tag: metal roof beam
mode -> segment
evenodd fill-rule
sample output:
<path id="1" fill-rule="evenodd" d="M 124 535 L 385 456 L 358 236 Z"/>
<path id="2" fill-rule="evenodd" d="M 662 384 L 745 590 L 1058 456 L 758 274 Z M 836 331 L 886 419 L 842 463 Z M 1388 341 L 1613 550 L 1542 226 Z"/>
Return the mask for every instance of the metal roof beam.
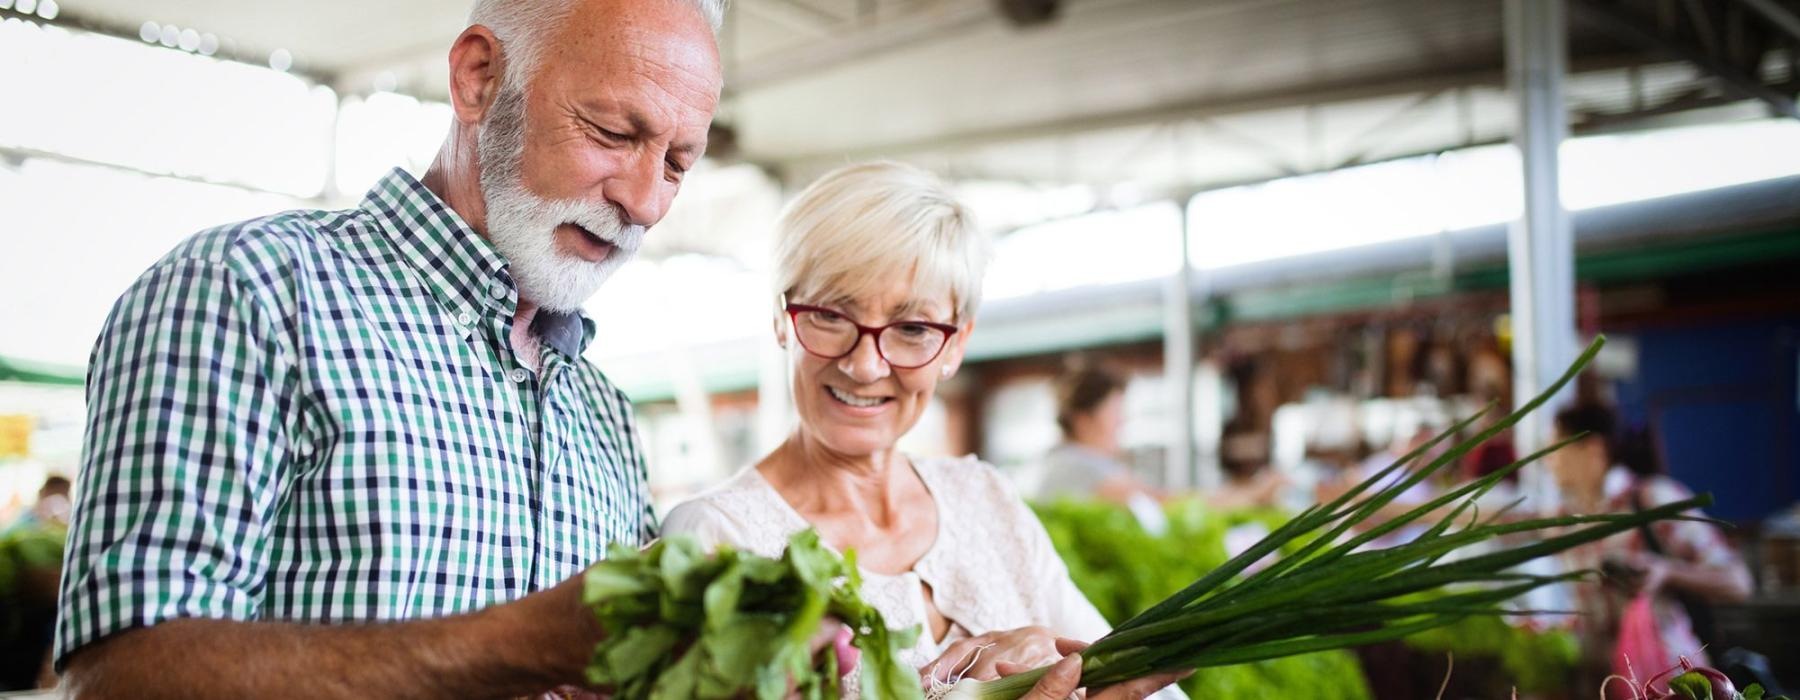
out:
<path id="1" fill-rule="evenodd" d="M 1325 82 L 1229 96 L 1205 96 L 1139 108 L 974 129 L 925 138 L 843 149 L 830 149 L 794 154 L 751 154 L 755 159 L 767 162 L 796 164 L 818 161 L 834 162 L 976 148 L 990 145 L 1038 140 L 1072 134 L 1110 130 L 1171 121 L 1179 121 L 1446 90 L 1468 86 L 1503 87 L 1505 76 L 1500 65 L 1449 67 L 1434 73 L 1407 71 L 1343 81 Z M 1572 73 L 1614 69 L 1641 63 L 1641 57 L 1612 55 L 1570 60 Z"/>
<path id="2" fill-rule="evenodd" d="M 865 28 L 853 30 L 822 42 L 813 42 L 741 63 L 726 79 L 725 88 L 730 95 L 742 94 L 785 81 L 817 73 L 823 68 L 861 60 L 921 43 L 1000 24 L 1001 18 L 988 3 L 959 0 L 941 8 L 925 8 L 906 16 L 872 22 Z"/>
<path id="3" fill-rule="evenodd" d="M 1792 38 L 1800 41 L 1800 17 L 1791 10 L 1779 4 L 1774 0 L 1736 0 L 1742 5 L 1754 11 Z"/>
<path id="4" fill-rule="evenodd" d="M 1732 90 L 1745 96 L 1763 101 L 1777 114 L 1800 119 L 1800 109 L 1792 96 L 1773 89 L 1754 76 L 1743 73 L 1719 55 L 1670 38 L 1650 23 L 1591 0 L 1577 0 L 1569 4 L 1570 12 L 1580 19 L 1623 40 L 1645 46 L 1665 55 L 1694 64 Z"/>

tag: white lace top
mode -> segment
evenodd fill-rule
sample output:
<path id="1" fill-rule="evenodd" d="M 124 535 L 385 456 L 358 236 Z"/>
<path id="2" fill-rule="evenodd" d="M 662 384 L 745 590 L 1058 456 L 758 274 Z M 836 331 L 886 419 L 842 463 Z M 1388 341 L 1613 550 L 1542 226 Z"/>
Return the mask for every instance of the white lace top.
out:
<path id="1" fill-rule="evenodd" d="M 942 649 L 957 638 L 1033 625 L 1047 627 L 1060 636 L 1091 642 L 1110 631 L 1107 622 L 1074 585 L 1039 521 L 996 469 L 972 457 L 911 460 L 938 507 L 938 538 L 911 570 L 896 576 L 863 571 L 863 597 L 882 612 L 891 627 L 922 626 L 918 643 L 902 655 L 902 661 L 917 669 L 936 659 Z M 676 507 L 664 521 L 664 534 L 691 534 L 709 548 L 723 542 L 762 556 L 779 557 L 792 533 L 810 526 L 753 467 L 746 468 L 717 488 Z M 943 642 L 930 639 L 923 584 L 929 584 L 936 607 L 953 625 Z"/>

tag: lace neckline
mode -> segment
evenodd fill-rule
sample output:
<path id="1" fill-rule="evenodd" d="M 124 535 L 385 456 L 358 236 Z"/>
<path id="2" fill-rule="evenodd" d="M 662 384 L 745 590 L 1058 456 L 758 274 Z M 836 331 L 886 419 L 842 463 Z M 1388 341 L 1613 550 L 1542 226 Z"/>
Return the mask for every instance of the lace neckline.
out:
<path id="1" fill-rule="evenodd" d="M 926 489 L 936 510 L 936 532 L 930 545 L 905 571 L 890 574 L 871 570 L 859 564 L 858 569 L 865 579 L 873 577 L 884 579 L 904 578 L 910 575 L 926 579 L 921 570 L 925 568 L 927 562 L 935 559 L 942 548 L 950 510 L 944 504 L 942 491 L 927 474 L 927 470 L 919 467 L 917 461 L 909 457 L 905 460 L 908 466 L 919 478 Z M 747 468 L 757 488 L 772 504 L 793 529 L 797 530 L 815 527 L 812 522 L 806 519 L 761 472 L 755 464 Z M 821 537 L 821 544 L 841 557 L 844 553 Z"/>

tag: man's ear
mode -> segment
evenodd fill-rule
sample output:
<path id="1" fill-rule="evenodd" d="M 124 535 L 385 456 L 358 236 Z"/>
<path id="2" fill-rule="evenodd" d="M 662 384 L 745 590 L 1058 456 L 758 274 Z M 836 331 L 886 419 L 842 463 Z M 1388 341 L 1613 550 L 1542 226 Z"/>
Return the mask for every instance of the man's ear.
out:
<path id="1" fill-rule="evenodd" d="M 500 41 L 486 26 L 474 25 L 464 30 L 454 42 L 449 55 L 450 82 L 450 104 L 459 122 L 471 126 L 480 124 L 491 106 L 501 84 L 505 66 Z"/>

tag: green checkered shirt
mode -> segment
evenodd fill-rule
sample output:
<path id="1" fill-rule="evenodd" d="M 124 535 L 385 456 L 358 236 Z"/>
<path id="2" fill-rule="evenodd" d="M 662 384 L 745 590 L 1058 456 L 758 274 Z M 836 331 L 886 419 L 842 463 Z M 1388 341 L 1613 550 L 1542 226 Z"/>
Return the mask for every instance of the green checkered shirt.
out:
<path id="1" fill-rule="evenodd" d="M 533 327 L 543 342 L 542 369 L 533 373 L 516 358 L 508 339 L 518 297 L 502 258 L 437 197 L 401 170 L 380 181 L 355 210 L 290 212 L 202 232 L 150 268 L 116 303 L 92 354 L 88 380 L 88 426 L 65 567 L 56 649 L 59 668 L 72 651 L 123 630 L 185 617 L 332 622 L 422 618 L 473 610 L 551 586 L 601 558 L 609 541 L 645 542 L 656 529 L 628 399 L 579 354 L 593 336 L 593 322 L 576 315 L 540 314 Z"/>

